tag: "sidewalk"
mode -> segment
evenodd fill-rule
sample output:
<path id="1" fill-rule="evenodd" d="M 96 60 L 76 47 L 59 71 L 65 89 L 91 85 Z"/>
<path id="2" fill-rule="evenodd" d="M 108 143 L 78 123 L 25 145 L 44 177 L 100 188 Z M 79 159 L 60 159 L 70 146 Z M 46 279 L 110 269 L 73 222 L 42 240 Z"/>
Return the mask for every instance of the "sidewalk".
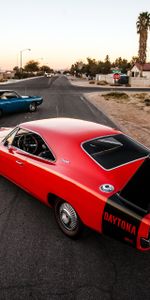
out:
<path id="1" fill-rule="evenodd" d="M 0 85 L 4 85 L 18 82 L 25 81 L 33 79 L 36 79 L 41 77 L 43 76 L 39 76 L 35 77 L 31 77 L 22 79 L 10 79 L 4 82 L 0 82 Z"/>
<path id="2" fill-rule="evenodd" d="M 111 88 L 112 90 L 118 88 L 116 89 L 121 90 L 125 88 L 127 87 L 124 85 L 118 86 L 106 84 L 107 85 L 98 85 L 95 83 L 90 83 L 92 84 L 88 83 L 93 80 L 82 79 L 76 78 L 72 76 L 71 76 L 67 78 L 70 80 L 70 81 L 72 85 L 85 87 L 96 88 Z M 143 87 L 136 86 L 132 87 L 128 87 L 126 88 L 131 88 L 131 92 L 132 90 L 133 89 L 146 89 L 144 90 L 150 89 L 150 87 Z"/>
<path id="3" fill-rule="evenodd" d="M 71 80 L 70 81 L 72 85 L 80 86 L 87 87 L 94 87 L 95 89 L 95 87 L 99 88 L 101 86 L 99 85 L 93 84 L 89 84 L 89 81 L 86 79 L 80 79 L 72 77 L 67 79 Z"/>

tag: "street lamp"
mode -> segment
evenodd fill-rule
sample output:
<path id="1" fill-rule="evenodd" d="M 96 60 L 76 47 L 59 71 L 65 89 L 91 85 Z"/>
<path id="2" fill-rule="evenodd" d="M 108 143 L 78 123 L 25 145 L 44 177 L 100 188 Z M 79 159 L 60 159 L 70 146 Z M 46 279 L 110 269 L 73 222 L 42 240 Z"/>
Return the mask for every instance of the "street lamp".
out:
<path id="1" fill-rule="evenodd" d="M 25 51 L 31 51 L 31 49 L 29 48 L 25 48 L 27 49 L 22 49 L 20 52 L 20 72 L 22 72 L 22 53 Z"/>

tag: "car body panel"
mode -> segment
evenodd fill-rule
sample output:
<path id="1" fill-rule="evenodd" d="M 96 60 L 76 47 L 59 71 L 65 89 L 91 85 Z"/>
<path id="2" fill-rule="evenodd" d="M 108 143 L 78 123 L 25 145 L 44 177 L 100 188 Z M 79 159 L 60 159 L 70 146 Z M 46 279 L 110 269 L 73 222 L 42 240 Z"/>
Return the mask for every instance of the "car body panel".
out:
<path id="1" fill-rule="evenodd" d="M 125 199 L 120 194 L 133 179 L 135 175 L 140 169 L 146 161 L 145 156 L 110 170 L 106 170 L 95 162 L 84 150 L 82 146 L 83 142 L 99 137 L 110 136 L 114 136 L 121 132 L 112 128 L 91 122 L 66 118 L 55 118 L 28 122 L 21 124 L 12 131 L 13 140 L 12 144 L 7 143 L 12 135 L 7 127 L 0 130 L 0 136 L 4 138 L 4 134 L 8 135 L 5 139 L 1 140 L 0 147 L 0 173 L 33 195 L 45 204 L 50 206 L 48 199 L 49 195 L 55 195 L 71 204 L 84 224 L 97 231 L 127 242 L 141 250 L 149 250 L 150 247 L 144 248 L 141 245 L 141 238 L 149 238 L 150 219 L 148 212 Z M 26 133 L 30 136 L 34 135 L 38 141 L 42 138 L 42 142 L 46 144 L 53 155 L 53 159 L 48 160 L 40 157 L 38 147 L 34 153 L 31 153 L 27 150 L 19 148 L 21 135 L 18 130 L 25 130 L 24 135 L 26 139 Z M 109 184 L 115 188 L 109 192 L 102 191 L 100 187 L 105 184 Z M 13 144 L 16 138 L 18 144 Z M 149 173 L 149 164 L 147 169 Z M 35 145 L 30 143 L 32 147 Z M 148 154 L 150 153 L 147 148 Z"/>

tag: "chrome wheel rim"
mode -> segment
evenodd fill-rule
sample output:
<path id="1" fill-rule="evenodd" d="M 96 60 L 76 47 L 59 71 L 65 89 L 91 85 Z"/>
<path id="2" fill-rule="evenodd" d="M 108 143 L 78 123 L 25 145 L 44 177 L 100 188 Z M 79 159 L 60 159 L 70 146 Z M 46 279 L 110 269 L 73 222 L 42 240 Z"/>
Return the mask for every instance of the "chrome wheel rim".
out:
<path id="1" fill-rule="evenodd" d="M 30 111 L 34 111 L 35 109 L 35 104 L 31 103 L 33 104 L 30 104 Z"/>
<path id="2" fill-rule="evenodd" d="M 66 203 L 62 203 L 60 206 L 59 210 L 60 220 L 62 224 L 67 230 L 71 231 L 75 230 L 76 226 L 77 228 L 78 223 L 78 219 L 77 215 L 75 211 L 70 204 Z"/>

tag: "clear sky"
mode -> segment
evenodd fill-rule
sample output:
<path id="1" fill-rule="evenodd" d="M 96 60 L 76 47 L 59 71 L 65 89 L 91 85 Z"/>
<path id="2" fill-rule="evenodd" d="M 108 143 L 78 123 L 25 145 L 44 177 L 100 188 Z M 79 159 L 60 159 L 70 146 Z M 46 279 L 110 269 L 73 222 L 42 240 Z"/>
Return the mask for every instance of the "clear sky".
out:
<path id="1" fill-rule="evenodd" d="M 11 69 L 15 66 L 20 64 L 20 51 L 30 47 L 31 51 L 22 51 L 23 64 L 32 59 L 39 61 L 40 65 L 47 64 L 54 69 L 61 68 L 69 68 L 72 64 L 79 60 L 86 61 L 86 57 L 94 58 L 97 60 L 103 60 L 108 53 L 111 61 L 120 56 L 129 60 L 138 53 L 138 42 L 139 38 L 136 32 L 136 22 L 139 14 L 144 11 L 150 12 L 150 0 L 71 0 L 1 0 L 0 11 L 1 11 L 0 18 L 1 40 L 0 47 L 0 69 Z M 150 62 L 150 37 L 148 43 L 148 59 Z"/>

